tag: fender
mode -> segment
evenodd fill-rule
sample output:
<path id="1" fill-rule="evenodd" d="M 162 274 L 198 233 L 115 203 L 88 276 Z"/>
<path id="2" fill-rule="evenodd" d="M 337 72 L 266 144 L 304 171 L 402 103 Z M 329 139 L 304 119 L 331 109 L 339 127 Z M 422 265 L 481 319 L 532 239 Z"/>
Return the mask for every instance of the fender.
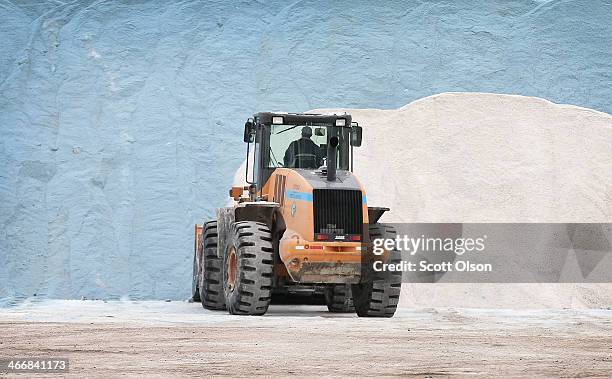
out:
<path id="1" fill-rule="evenodd" d="M 277 224 L 284 225 L 279 210 L 279 204 L 274 202 L 260 201 L 256 202 L 244 202 L 236 204 L 236 206 L 226 207 L 217 209 L 217 247 L 217 255 L 220 259 L 227 249 L 228 233 L 234 222 L 247 221 L 261 222 L 266 224 L 273 232 L 278 228 Z M 277 223 L 277 220 L 281 221 Z"/>
<path id="2" fill-rule="evenodd" d="M 368 207 L 368 219 L 369 219 L 368 223 L 371 224 L 376 224 L 381 217 L 384 213 L 390 210 L 390 208 L 384 207 Z"/>

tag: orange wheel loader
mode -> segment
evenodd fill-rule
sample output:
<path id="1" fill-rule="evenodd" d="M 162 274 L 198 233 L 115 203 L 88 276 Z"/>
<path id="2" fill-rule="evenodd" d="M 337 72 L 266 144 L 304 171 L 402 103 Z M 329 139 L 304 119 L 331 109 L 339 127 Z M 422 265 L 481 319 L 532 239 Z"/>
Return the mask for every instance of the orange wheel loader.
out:
<path id="1" fill-rule="evenodd" d="M 246 179 L 244 184 L 232 187 L 229 192 L 234 205 L 217 209 L 217 218 L 196 226 L 193 265 L 192 298 L 208 309 L 225 310 L 237 315 L 262 315 L 266 313 L 273 296 L 291 297 L 320 296 L 331 312 L 355 312 L 362 317 L 393 317 L 398 304 L 401 284 L 401 272 L 391 272 L 384 275 L 369 275 L 371 241 L 376 238 L 395 238 L 395 230 L 377 221 L 388 208 L 368 207 L 365 190 L 353 172 L 353 148 L 361 145 L 362 129 L 348 114 L 336 115 L 261 112 L 246 121 L 243 140 L 247 144 Z M 398 251 L 386 251 L 383 258 L 395 263 L 401 259 Z"/>

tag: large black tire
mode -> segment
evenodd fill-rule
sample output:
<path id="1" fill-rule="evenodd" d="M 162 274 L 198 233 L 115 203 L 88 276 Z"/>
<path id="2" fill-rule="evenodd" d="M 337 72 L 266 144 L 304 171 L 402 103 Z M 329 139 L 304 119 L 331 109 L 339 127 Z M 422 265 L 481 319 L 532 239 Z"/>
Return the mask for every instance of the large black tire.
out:
<path id="1" fill-rule="evenodd" d="M 273 249 L 272 234 L 266 224 L 249 221 L 233 223 L 229 237 L 228 249 L 223 255 L 223 281 L 226 305 L 230 314 L 239 315 L 265 315 L 271 300 L 273 267 Z"/>
<path id="2" fill-rule="evenodd" d="M 400 296 L 402 276 L 402 272 L 386 272 L 384 278 L 352 285 L 353 300 L 356 312 L 359 317 L 392 317 L 396 311 Z M 388 238 L 395 239 L 397 233 L 391 226 L 381 223 L 377 223 L 369 226 L 370 237 L 372 240 L 378 238 Z M 390 252 L 388 263 L 399 263 L 401 260 L 401 254 L 397 249 Z"/>
<path id="3" fill-rule="evenodd" d="M 203 307 L 210 310 L 225 310 L 225 299 L 223 291 L 222 278 L 222 259 L 218 257 L 217 250 L 218 237 L 217 230 L 217 221 L 209 221 L 203 225 L 202 240 L 202 260 L 203 267 L 199 287 L 200 298 Z"/>
<path id="4" fill-rule="evenodd" d="M 325 290 L 325 300 L 329 311 L 333 313 L 351 313 L 355 312 L 352 295 L 351 285 L 343 284 L 335 284 L 333 285 L 329 285 Z"/>
<path id="5" fill-rule="evenodd" d="M 199 279 L 198 264 L 196 254 L 198 253 L 194 251 L 193 264 L 192 286 L 192 294 L 191 301 L 195 302 L 199 302 L 201 301 L 199 291 Z"/>

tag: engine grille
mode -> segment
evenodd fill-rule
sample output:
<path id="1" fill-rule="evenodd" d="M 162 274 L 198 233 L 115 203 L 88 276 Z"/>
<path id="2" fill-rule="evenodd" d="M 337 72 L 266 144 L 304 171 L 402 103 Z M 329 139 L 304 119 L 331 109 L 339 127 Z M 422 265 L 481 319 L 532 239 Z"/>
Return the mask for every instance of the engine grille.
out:
<path id="1" fill-rule="evenodd" d="M 319 189 L 314 189 L 313 194 L 314 222 L 315 233 L 335 235 L 345 235 L 352 234 L 361 235 L 363 228 L 362 199 L 362 194 L 360 190 Z"/>

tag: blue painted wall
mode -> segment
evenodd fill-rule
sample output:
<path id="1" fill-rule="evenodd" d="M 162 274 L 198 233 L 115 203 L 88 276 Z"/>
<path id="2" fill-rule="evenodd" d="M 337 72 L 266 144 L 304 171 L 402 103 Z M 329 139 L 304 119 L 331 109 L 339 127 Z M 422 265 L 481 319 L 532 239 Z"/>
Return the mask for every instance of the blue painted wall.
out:
<path id="1" fill-rule="evenodd" d="M 61 298 L 115 298 L 126 294 L 134 298 L 185 298 L 189 297 L 193 224 L 213 215 L 213 208 L 224 203 L 231 178 L 245 151 L 240 139 L 244 119 L 259 109 L 300 111 L 320 107 L 395 108 L 427 95 L 448 91 L 479 91 L 530 95 L 612 113 L 612 1 L 439 1 L 357 2 L 353 1 L 241 2 L 137 2 L 15 3 L 0 1 L 0 298 L 11 299 L 34 295 Z"/>

